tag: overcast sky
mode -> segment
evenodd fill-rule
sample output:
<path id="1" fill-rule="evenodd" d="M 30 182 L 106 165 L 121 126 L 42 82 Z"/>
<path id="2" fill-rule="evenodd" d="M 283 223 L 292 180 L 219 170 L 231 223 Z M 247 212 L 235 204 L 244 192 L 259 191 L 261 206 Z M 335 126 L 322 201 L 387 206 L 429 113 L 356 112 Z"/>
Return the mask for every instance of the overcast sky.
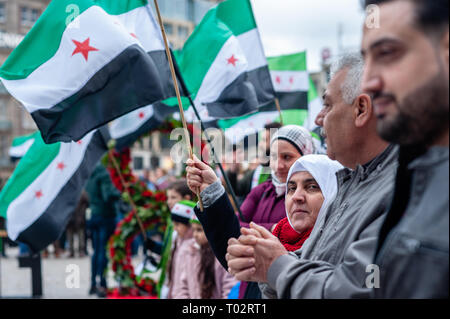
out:
<path id="1" fill-rule="evenodd" d="M 308 50 L 308 70 L 312 72 L 320 70 L 322 48 L 329 47 L 334 55 L 339 53 L 339 25 L 342 24 L 342 45 L 344 49 L 359 49 L 362 32 L 362 25 L 364 21 L 364 13 L 360 5 L 360 0 L 251 0 L 267 57 L 292 53 Z"/>

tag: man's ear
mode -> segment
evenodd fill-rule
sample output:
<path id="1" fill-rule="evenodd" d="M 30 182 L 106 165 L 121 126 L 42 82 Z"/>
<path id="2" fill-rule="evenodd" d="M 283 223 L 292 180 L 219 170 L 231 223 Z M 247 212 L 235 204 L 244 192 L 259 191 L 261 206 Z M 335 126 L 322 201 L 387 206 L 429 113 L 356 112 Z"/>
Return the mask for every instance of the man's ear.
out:
<path id="1" fill-rule="evenodd" d="M 372 117 L 373 113 L 372 102 L 370 96 L 366 94 L 362 94 L 358 96 L 353 105 L 354 110 L 355 126 L 359 128 L 366 126 L 370 121 Z"/>

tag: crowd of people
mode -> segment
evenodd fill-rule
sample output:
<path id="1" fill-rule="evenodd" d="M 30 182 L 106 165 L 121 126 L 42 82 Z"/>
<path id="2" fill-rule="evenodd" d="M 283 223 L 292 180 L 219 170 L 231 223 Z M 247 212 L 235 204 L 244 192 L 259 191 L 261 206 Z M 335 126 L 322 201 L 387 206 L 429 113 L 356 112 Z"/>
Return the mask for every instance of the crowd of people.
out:
<path id="1" fill-rule="evenodd" d="M 343 55 L 334 65 L 329 85 L 324 96 L 324 107 L 315 120 L 327 142 L 327 158 L 319 157 L 302 149 L 306 142 L 305 137 L 292 133 L 300 128 L 282 127 L 271 140 L 271 147 L 278 145 L 277 150 L 270 150 L 271 180 L 253 189 L 242 204 L 245 220 L 236 215 L 223 187 L 214 170 L 196 158 L 188 161 L 188 185 L 194 191 L 200 191 L 204 211 L 197 206 L 195 210 L 217 259 L 238 280 L 249 283 L 240 293 L 245 298 L 303 298 L 448 298 L 449 198 L 449 151 L 449 46 L 448 1 L 365 0 L 365 5 L 379 5 L 379 26 L 365 25 L 361 53 Z M 284 205 L 286 219 L 280 221 L 280 207 Z"/>
<path id="2" fill-rule="evenodd" d="M 301 126 L 270 124 L 265 127 L 259 143 L 261 154 L 259 163 L 244 170 L 238 161 L 238 149 L 234 148 L 230 157 L 234 162 L 227 166 L 226 175 L 238 198 L 231 198 L 224 179 L 216 170 L 196 157 L 187 161 L 186 178 L 176 179 L 159 170 L 151 180 L 147 171 L 143 177 L 151 189 L 166 190 L 174 231 L 166 278 L 161 298 L 180 299 L 341 298 L 448 298 L 449 201 L 448 197 L 449 139 L 449 54 L 448 1 L 366 0 L 365 5 L 379 5 L 380 23 L 377 27 L 365 26 L 361 52 L 344 54 L 333 64 L 331 78 L 324 96 L 324 107 L 316 119 L 326 143 L 326 154 L 319 154 L 311 133 Z M 87 226 L 93 247 L 91 293 L 105 294 L 106 243 L 120 217 L 119 194 L 112 184 L 105 168 L 99 165 L 86 186 L 90 216 L 84 220 L 85 213 L 76 213 L 67 230 L 70 254 L 74 256 L 73 237 L 78 233 L 79 253 L 86 254 L 86 235 L 79 230 Z M 76 211 L 85 212 L 88 204 L 82 200 Z M 201 210 L 196 193 L 203 203 Z"/>

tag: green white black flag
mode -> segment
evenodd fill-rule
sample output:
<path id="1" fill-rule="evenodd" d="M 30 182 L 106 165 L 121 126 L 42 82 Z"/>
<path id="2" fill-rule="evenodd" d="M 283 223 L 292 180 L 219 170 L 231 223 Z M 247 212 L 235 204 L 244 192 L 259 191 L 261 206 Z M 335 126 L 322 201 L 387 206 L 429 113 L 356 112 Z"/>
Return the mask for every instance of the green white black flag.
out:
<path id="1" fill-rule="evenodd" d="M 107 143 L 109 139 L 109 133 L 106 126 L 89 133 L 78 142 L 45 144 L 40 135 L 37 136 L 32 146 L 18 164 L 15 170 L 5 186 L 0 193 L 0 216 L 5 217 L 8 235 L 12 240 L 17 240 L 27 244 L 34 251 L 40 251 L 59 238 L 66 226 L 81 196 L 81 192 L 97 163 L 107 150 Z"/>
<path id="2" fill-rule="evenodd" d="M 0 78 L 9 92 L 31 113 L 46 143 L 78 141 L 89 132 L 133 110 L 175 95 L 160 29 L 154 18 L 147 0 L 57 0 L 50 3 L 47 9 L 24 39 L 8 58 L 0 70 Z M 67 13 L 67 8 L 76 8 L 77 15 L 73 16 Z"/>
<path id="3" fill-rule="evenodd" d="M 176 52 L 176 59 L 188 89 L 192 95 L 195 104 L 202 120 L 206 122 L 220 118 L 232 118 L 256 112 L 261 107 L 271 103 L 274 99 L 274 92 L 266 59 L 253 13 L 250 0 L 227 0 L 212 8 L 197 27 L 180 52 Z M 186 112 L 186 119 L 190 122 L 197 120 L 191 107 Z"/>

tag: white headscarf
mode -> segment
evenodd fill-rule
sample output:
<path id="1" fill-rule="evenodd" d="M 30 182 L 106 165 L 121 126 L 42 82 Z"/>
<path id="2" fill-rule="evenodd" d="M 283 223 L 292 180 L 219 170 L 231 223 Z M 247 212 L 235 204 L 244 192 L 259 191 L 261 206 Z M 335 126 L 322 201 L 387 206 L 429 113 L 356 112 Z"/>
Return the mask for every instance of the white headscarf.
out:
<path id="1" fill-rule="evenodd" d="M 324 212 L 334 200 L 336 196 L 338 187 L 336 173 L 340 170 L 344 168 L 339 162 L 331 160 L 327 155 L 305 155 L 296 161 L 292 166 L 289 172 L 286 185 L 295 173 L 305 171 L 309 172 L 318 184 L 322 192 L 324 199 L 324 201 L 319 212 L 318 216 Z M 291 227 L 295 230 L 290 220 L 288 212 L 286 208 L 286 214 Z M 286 194 L 287 196 L 287 189 Z"/>

